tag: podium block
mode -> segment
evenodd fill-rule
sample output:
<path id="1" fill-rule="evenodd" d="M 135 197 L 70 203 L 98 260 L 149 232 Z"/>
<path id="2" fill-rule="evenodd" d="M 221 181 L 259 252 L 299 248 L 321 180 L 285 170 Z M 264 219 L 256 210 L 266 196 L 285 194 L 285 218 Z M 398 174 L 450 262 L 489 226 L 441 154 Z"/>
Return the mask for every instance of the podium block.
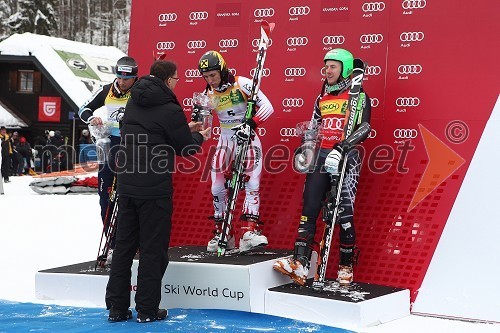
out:
<path id="1" fill-rule="evenodd" d="M 269 289 L 266 293 L 265 304 L 266 314 L 294 319 L 352 330 L 358 330 L 408 316 L 410 312 L 410 293 L 408 289 L 403 289 L 363 283 L 353 283 L 348 287 L 342 287 L 335 281 L 326 281 L 324 292 L 319 293 L 311 289 L 312 279 L 308 279 L 305 288 L 291 283 Z"/>

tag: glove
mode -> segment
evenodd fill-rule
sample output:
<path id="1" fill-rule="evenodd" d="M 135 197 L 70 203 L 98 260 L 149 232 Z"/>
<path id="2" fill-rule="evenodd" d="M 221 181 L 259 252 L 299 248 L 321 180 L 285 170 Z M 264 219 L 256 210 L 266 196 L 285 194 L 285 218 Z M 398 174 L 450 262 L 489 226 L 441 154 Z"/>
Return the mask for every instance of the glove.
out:
<path id="1" fill-rule="evenodd" d="M 202 106 L 200 105 L 195 104 L 194 106 L 193 104 L 193 110 L 191 115 L 191 119 L 193 122 L 197 122 L 200 121 L 200 113 L 202 109 Z"/>
<path id="2" fill-rule="evenodd" d="M 326 156 L 324 167 L 327 172 L 334 175 L 338 175 L 339 173 L 339 168 L 340 162 L 342 158 L 343 153 L 343 149 L 339 144 L 335 144 L 332 151 Z"/>
<path id="3" fill-rule="evenodd" d="M 305 173 L 311 170 L 314 165 L 315 161 L 315 147 L 308 144 L 303 144 L 298 148 L 296 150 L 294 156 L 294 166 L 297 171 L 301 173 Z"/>
<path id="4" fill-rule="evenodd" d="M 246 122 L 231 128 L 234 132 L 235 131 L 232 137 L 233 140 L 236 140 L 238 145 L 240 145 L 248 141 L 253 135 L 253 131 L 250 125 Z"/>

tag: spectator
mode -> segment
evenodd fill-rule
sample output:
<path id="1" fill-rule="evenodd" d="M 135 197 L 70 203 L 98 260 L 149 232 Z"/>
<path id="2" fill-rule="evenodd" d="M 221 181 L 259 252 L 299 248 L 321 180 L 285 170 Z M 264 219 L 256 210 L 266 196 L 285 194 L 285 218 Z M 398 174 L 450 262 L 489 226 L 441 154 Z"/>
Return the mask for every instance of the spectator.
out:
<path id="1" fill-rule="evenodd" d="M 7 134 L 6 127 L 2 126 L 0 128 L 0 138 L 2 150 L 2 155 L 1 172 L 4 182 L 6 183 L 10 182 L 9 175 L 10 177 L 10 169 L 12 149 L 11 142 L 9 135 Z"/>

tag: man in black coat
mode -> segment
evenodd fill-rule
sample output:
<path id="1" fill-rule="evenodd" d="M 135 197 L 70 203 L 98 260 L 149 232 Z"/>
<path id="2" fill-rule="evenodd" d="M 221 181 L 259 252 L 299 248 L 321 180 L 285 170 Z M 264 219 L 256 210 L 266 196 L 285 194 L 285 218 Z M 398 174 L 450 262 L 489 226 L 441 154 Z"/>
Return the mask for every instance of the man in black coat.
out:
<path id="1" fill-rule="evenodd" d="M 106 290 L 106 306 L 110 310 L 108 320 L 113 321 L 123 321 L 131 318 L 130 301 L 131 267 L 137 249 L 140 253 L 137 283 L 137 290 L 135 298 L 138 322 L 148 322 L 164 319 L 167 315 L 167 311 L 159 308 L 161 297 L 161 282 L 169 261 L 168 252 L 173 206 L 172 198 L 173 194 L 172 177 L 175 168 L 174 161 L 175 155 L 187 156 L 195 153 L 207 138 L 210 128 L 196 132 L 201 123 L 187 123 L 186 118 L 173 90 L 178 81 L 176 65 L 172 62 L 160 60 L 154 62 L 150 70 L 150 75 L 142 78 L 135 84 L 125 110 L 121 131 L 121 148 L 117 156 L 118 192 L 120 198 L 118 202 L 118 228 L 109 281 Z"/>

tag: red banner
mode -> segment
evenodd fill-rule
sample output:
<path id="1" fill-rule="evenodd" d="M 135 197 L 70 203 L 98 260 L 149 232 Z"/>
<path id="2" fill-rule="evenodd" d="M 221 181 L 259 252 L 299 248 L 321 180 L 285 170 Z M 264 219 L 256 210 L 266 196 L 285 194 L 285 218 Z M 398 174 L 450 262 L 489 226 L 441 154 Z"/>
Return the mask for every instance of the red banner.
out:
<path id="1" fill-rule="evenodd" d="M 38 120 L 41 122 L 60 122 L 61 97 L 49 97 L 39 96 L 39 113 Z"/>

